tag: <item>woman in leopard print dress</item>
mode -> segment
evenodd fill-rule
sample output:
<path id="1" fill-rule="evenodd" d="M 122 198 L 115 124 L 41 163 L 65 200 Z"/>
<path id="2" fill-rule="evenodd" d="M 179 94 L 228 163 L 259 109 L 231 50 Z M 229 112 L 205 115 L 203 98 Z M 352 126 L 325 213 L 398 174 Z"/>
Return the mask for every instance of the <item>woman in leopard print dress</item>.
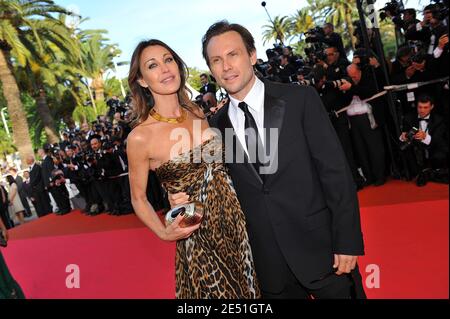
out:
<path id="1" fill-rule="evenodd" d="M 163 240 L 176 241 L 176 298 L 260 298 L 260 291 L 254 269 L 252 254 L 246 229 L 245 219 L 226 168 L 223 163 L 224 155 L 221 138 L 211 131 L 201 111 L 191 102 L 186 93 L 186 68 L 183 62 L 175 52 L 158 39 L 140 42 L 133 54 L 128 81 L 133 95 L 135 126 L 128 138 L 129 173 L 133 207 L 140 219 Z M 155 170 L 163 187 L 167 192 L 174 193 L 184 192 L 189 194 L 191 201 L 200 201 L 203 205 L 204 213 L 203 220 L 197 225 L 186 227 L 180 227 L 179 223 L 183 217 L 179 215 L 171 225 L 164 225 L 148 202 L 146 195 L 148 169 Z M 174 144 L 173 132 L 184 132 L 188 138 Z M 177 151 L 177 146 L 181 146 L 182 152 Z M 215 157 L 215 161 L 207 160 Z"/>

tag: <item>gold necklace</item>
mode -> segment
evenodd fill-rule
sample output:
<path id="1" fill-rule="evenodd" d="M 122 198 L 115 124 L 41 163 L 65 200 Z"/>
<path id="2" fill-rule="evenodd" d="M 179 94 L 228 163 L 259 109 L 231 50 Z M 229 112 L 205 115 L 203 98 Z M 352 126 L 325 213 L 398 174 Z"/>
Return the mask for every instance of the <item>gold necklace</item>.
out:
<path id="1" fill-rule="evenodd" d="M 152 108 L 149 113 L 151 117 L 158 121 L 173 124 L 181 123 L 185 121 L 187 114 L 187 113 L 182 107 L 181 110 L 181 116 L 176 118 L 167 118 L 161 115 L 153 108 Z"/>

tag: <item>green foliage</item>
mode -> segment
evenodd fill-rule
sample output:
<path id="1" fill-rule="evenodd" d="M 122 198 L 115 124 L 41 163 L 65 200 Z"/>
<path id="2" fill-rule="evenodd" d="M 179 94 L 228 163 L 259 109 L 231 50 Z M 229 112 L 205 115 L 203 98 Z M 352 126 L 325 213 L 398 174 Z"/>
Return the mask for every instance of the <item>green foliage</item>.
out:
<path id="1" fill-rule="evenodd" d="M 191 87 L 198 91 L 199 91 L 202 86 L 200 79 L 200 74 L 206 73 L 204 74 L 211 74 L 207 71 L 204 71 L 194 67 L 194 68 L 189 67 L 188 69 L 189 73 L 189 77 L 187 81 Z"/>

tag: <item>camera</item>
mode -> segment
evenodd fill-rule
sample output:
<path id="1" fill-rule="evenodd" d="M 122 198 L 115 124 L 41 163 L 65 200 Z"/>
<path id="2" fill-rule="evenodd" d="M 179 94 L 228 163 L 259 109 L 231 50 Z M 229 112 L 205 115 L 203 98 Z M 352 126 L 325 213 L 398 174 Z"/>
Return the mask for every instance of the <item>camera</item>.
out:
<path id="1" fill-rule="evenodd" d="M 305 32 L 306 39 L 305 40 L 306 43 L 313 43 L 318 42 L 320 41 L 320 37 L 322 37 L 325 35 L 324 32 L 323 28 L 319 27 L 314 27 L 316 28 L 309 29 L 309 30 Z"/>
<path id="2" fill-rule="evenodd" d="M 400 149 L 403 151 L 407 149 L 411 144 L 414 140 L 414 136 L 420 131 L 417 128 L 413 127 L 406 133 L 406 141 L 402 144 L 400 145 Z"/>
<path id="3" fill-rule="evenodd" d="M 449 0 L 431 0 L 431 2 L 435 2 L 433 11 L 436 18 L 441 21 L 447 20 L 448 23 L 449 7 Z"/>
<path id="4" fill-rule="evenodd" d="M 389 1 L 391 2 L 386 3 L 384 7 L 380 9 L 380 19 L 381 21 L 385 20 L 388 16 L 389 13 L 392 17 L 396 17 L 398 16 L 403 12 L 404 8 L 403 2 L 400 0 L 401 1 L 393 0 Z"/>

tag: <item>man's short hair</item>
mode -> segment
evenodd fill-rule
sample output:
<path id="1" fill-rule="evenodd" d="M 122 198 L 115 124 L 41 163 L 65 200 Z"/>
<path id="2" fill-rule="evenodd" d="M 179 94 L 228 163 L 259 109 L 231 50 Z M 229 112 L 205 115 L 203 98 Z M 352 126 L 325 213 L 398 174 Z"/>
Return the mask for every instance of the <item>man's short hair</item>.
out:
<path id="1" fill-rule="evenodd" d="M 325 23 L 323 27 L 328 27 L 332 29 L 330 30 L 334 30 L 334 25 L 331 23 Z"/>
<path id="2" fill-rule="evenodd" d="M 403 13 L 406 13 L 414 17 L 415 19 L 416 17 L 416 10 L 412 8 L 408 8 L 404 10 Z"/>
<path id="3" fill-rule="evenodd" d="M 205 60 L 209 67 L 209 59 L 207 51 L 207 47 L 210 41 L 213 37 L 221 35 L 227 32 L 233 31 L 238 33 L 241 37 L 243 41 L 249 55 L 256 51 L 255 41 L 252 35 L 246 28 L 239 24 L 231 24 L 226 20 L 222 20 L 211 25 L 205 34 L 202 39 L 202 53 Z"/>
<path id="4" fill-rule="evenodd" d="M 400 58 L 404 57 L 412 53 L 412 48 L 408 45 L 403 45 L 405 46 L 401 46 L 398 50 L 396 56 L 397 59 Z"/>
<path id="5" fill-rule="evenodd" d="M 204 77 L 208 78 L 208 75 L 204 73 L 203 73 L 199 75 L 201 76 L 199 77 Z"/>
<path id="6" fill-rule="evenodd" d="M 428 102 L 432 105 L 434 105 L 434 100 L 430 95 L 426 94 L 423 94 L 419 96 L 417 101 L 419 102 L 417 103 L 428 103 Z"/>

